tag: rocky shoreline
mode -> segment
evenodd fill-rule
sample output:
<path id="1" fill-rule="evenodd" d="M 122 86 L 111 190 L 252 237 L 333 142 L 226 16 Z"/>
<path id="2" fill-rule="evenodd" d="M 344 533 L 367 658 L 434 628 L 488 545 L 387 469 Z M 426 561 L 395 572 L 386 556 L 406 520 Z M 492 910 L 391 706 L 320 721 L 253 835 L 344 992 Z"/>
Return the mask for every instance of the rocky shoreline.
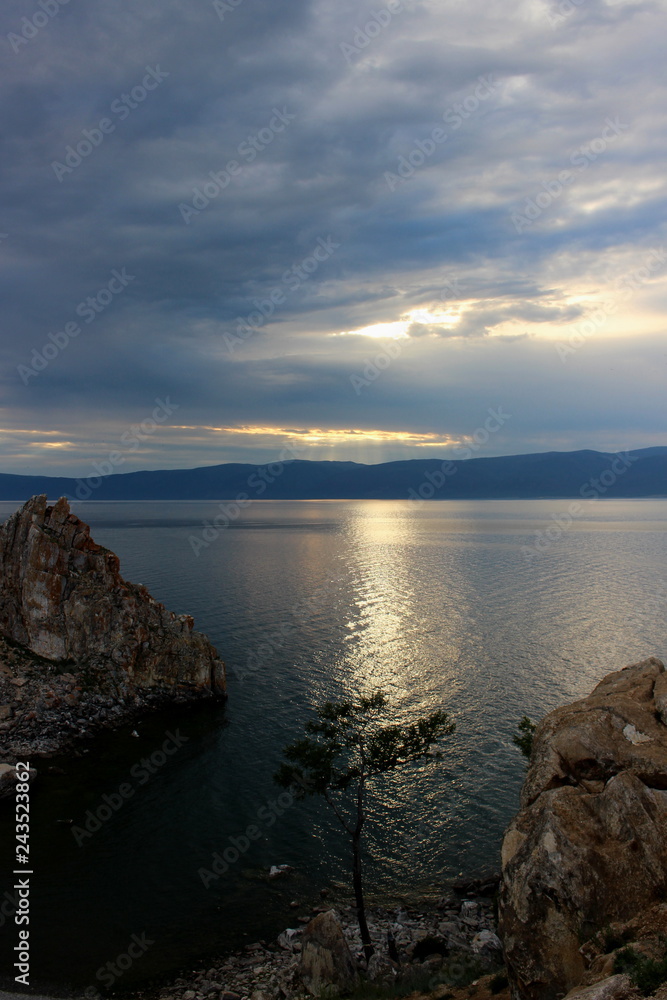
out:
<path id="1" fill-rule="evenodd" d="M 45 496 L 34 497 L 0 526 L 0 744 L 4 758 L 44 757 L 70 750 L 81 740 L 134 719 L 152 709 L 213 697 L 225 698 L 225 667 L 207 637 L 194 630 L 193 617 L 171 613 L 141 585 L 130 583 L 121 576 L 118 557 L 91 538 L 89 526 L 72 514 L 64 497 L 50 507 Z"/>
<path id="2" fill-rule="evenodd" d="M 368 921 L 375 953 L 366 963 L 353 907 L 323 903 L 307 911 L 293 901 L 294 922 L 272 942 L 258 941 L 163 985 L 159 1000 L 294 1000 L 321 993 L 320 985 L 385 991 L 385 996 L 427 993 L 445 1000 L 489 1000 L 495 994 L 525 1000 L 640 1000 L 641 995 L 667 1000 L 667 672 L 662 661 L 652 657 L 605 676 L 588 697 L 550 712 L 536 728 L 519 811 L 504 834 L 501 877 L 454 887 L 433 907 L 368 907 Z M 36 496 L 0 527 L 0 755 L 0 796 L 13 790 L 16 760 L 47 758 L 63 751 L 83 752 L 82 741 L 161 707 L 225 695 L 225 667 L 207 638 L 194 630 L 192 617 L 171 613 L 142 587 L 121 578 L 117 556 L 92 541 L 88 527 L 71 513 L 64 497 L 53 506 Z M 101 995 L 91 986 L 88 997 Z"/>
<path id="3" fill-rule="evenodd" d="M 558 1000 L 579 986 L 590 987 L 612 975 L 619 950 L 628 944 L 667 974 L 667 724 L 667 673 L 661 660 L 653 657 L 605 676 L 587 697 L 552 711 L 540 723 L 534 735 L 530 765 L 521 793 L 521 808 L 505 832 L 502 850 L 502 881 L 499 902 L 499 925 L 513 994 L 525 1000 Z"/>
<path id="4" fill-rule="evenodd" d="M 295 906 L 295 920 L 274 942 L 258 941 L 222 959 L 182 975 L 160 990 L 160 1000 L 300 1000 L 311 996 L 300 975 L 302 943 L 305 927 L 319 914 L 333 911 L 339 923 L 362 981 L 378 987 L 394 988 L 401 993 L 441 991 L 464 986 L 485 976 L 496 975 L 499 994 L 504 989 L 502 947 L 496 932 L 495 901 L 488 895 L 478 894 L 480 890 L 492 892 L 499 879 L 492 878 L 482 882 L 471 882 L 463 898 L 451 892 L 442 897 L 435 906 L 414 908 L 400 904 L 395 907 L 369 907 L 367 917 L 375 952 L 367 970 L 354 907 L 343 905 L 320 905 L 304 912 Z M 388 934 L 393 936 L 398 959 L 389 957 Z"/>
<path id="5" fill-rule="evenodd" d="M 103 731 L 129 723 L 150 712 L 211 697 L 211 693 L 153 689 L 137 690 L 120 697 L 105 689 L 104 678 L 92 684 L 89 670 L 81 670 L 72 664 L 65 667 L 35 656 L 28 651 L 0 637 L 0 743 L 4 757 L 14 760 L 26 758 L 46 758 L 67 752 L 80 752 L 83 743 Z"/>

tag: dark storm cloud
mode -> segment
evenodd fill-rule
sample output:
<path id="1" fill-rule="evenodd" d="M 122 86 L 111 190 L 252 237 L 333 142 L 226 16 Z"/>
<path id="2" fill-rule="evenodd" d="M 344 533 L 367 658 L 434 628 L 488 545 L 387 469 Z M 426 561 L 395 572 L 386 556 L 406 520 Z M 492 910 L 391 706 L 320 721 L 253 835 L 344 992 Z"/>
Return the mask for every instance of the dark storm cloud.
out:
<path id="1" fill-rule="evenodd" d="M 611 406 L 604 363 L 594 370 L 583 361 L 583 350 L 565 367 L 553 350 L 553 337 L 567 337 L 616 275 L 637 267 L 664 238 L 664 66 L 659 29 L 664 3 L 545 2 L 453 4 L 243 0 L 232 4 L 100 0 L 95 4 L 9 1 L 3 7 L 2 143 L 4 319 L 0 343 L 4 472 L 57 463 L 75 472 L 83 455 L 142 415 L 160 393 L 178 399 L 182 424 L 221 427 L 306 425 L 462 434 L 501 395 L 524 415 L 507 425 L 504 451 L 525 451 L 536 442 L 595 446 L 616 433 L 620 412 L 642 441 L 653 435 L 645 393 L 627 388 L 621 410 Z M 656 270 L 599 336 L 611 359 L 641 332 L 647 360 L 654 357 L 663 273 Z M 349 381 L 383 346 L 373 338 L 331 335 L 401 320 L 405 329 L 401 359 L 357 396 Z M 64 450 L 17 446 L 9 431 L 43 430 L 49 422 L 71 441 Z M 225 460 L 225 435 L 201 442 L 201 463 Z M 159 464 L 190 464 L 176 443 L 167 442 Z M 230 342 L 252 315 L 262 318 L 254 332 L 230 349 Z M 228 453 L 254 455 L 251 439 L 245 448 L 230 441 Z M 474 355 L 476 341 L 500 339 Z M 86 446 L 74 431 L 89 427 Z M 67 339 L 68 322 L 81 330 Z"/>

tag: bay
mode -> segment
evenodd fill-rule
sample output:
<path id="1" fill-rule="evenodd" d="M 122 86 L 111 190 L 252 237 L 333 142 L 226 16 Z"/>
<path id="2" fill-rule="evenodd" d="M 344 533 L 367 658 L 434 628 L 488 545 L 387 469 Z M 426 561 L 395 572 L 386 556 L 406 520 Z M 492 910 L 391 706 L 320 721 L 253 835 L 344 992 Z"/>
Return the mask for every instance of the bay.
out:
<path id="1" fill-rule="evenodd" d="M 382 687 L 389 695 L 401 722 L 444 706 L 458 726 L 445 744 L 445 759 L 387 777 L 378 788 L 367 840 L 366 875 L 369 899 L 434 897 L 447 879 L 496 868 L 503 829 L 516 809 L 525 764 L 511 741 L 522 714 L 538 719 L 552 708 L 585 695 L 606 673 L 652 655 L 664 658 L 667 648 L 667 500 L 584 500 L 577 515 L 567 515 L 569 500 L 404 502 L 400 501 L 256 501 L 231 518 L 210 502 L 84 503 L 72 509 L 91 525 L 94 539 L 119 554 L 123 576 L 144 585 L 173 612 L 192 614 L 228 664 L 229 702 L 155 714 L 141 723 L 137 740 L 128 727 L 98 738 L 83 757 L 58 760 L 65 775 L 43 775 L 33 787 L 33 983 L 100 987 L 97 969 L 126 951 L 134 933 L 154 942 L 113 989 L 126 989 L 247 941 L 273 936 L 294 921 L 290 900 L 313 901 L 323 887 L 336 899 L 348 893 L 348 846 L 322 802 L 287 802 L 272 781 L 283 745 L 295 738 L 320 702 Z M 134 791 L 98 830 L 78 843 L 68 819 L 78 826 L 123 784 Z M 150 775 L 143 764 L 177 731 L 181 745 Z M 11 815 L 3 811 L 0 837 L 3 875 L 12 853 Z M 11 978 L 13 922 L 5 920 L 2 973 Z M 216 852 L 235 859 L 220 877 L 206 879 Z M 297 871 L 282 881 L 267 878 L 272 864 L 291 864 Z M 3 520 L 17 505 L 2 503 Z M 5 876 L 0 893 L 11 889 L 11 876 Z"/>

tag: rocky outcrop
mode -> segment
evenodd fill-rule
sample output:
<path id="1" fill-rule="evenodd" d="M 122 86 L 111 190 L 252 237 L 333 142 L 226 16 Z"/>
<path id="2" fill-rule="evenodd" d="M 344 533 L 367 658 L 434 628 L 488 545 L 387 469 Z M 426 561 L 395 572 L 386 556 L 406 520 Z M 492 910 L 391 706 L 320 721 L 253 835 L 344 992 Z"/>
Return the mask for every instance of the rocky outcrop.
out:
<path id="1" fill-rule="evenodd" d="M 350 992 L 357 982 L 357 971 L 340 922 L 332 909 L 315 917 L 304 929 L 302 939 L 300 974 L 302 982 L 313 996 L 319 996 L 324 990 L 343 993 Z"/>
<path id="2" fill-rule="evenodd" d="M 44 495 L 32 498 L 0 527 L 0 635 L 4 640 L 0 649 L 0 683 L 6 681 L 13 686 L 13 701 L 0 690 L 0 728 L 11 731 L 34 709 L 39 699 L 73 706 L 89 694 L 102 700 L 102 715 L 110 700 L 122 704 L 167 695 L 180 698 L 216 694 L 225 696 L 225 668 L 206 636 L 194 630 L 192 617 L 172 614 L 143 587 L 128 582 L 121 577 L 118 556 L 93 541 L 88 526 L 72 513 L 65 497 L 50 507 Z"/>
<path id="3" fill-rule="evenodd" d="M 568 1000 L 640 1000 L 641 995 L 636 989 L 627 975 L 616 974 L 590 986 L 578 988 L 568 995 Z"/>
<path id="4" fill-rule="evenodd" d="M 502 876 L 499 926 L 514 995 L 529 1000 L 549 1000 L 612 975 L 614 946 L 636 942 L 650 954 L 655 930 L 667 917 L 667 728 L 664 720 L 666 675 L 662 662 L 652 658 L 605 677 L 588 698 L 550 713 L 536 730 L 530 765 L 521 796 L 521 810 L 506 832 L 502 849 Z M 639 918 L 652 914 L 648 925 Z"/>
<path id="5" fill-rule="evenodd" d="M 396 908 L 367 907 L 368 924 L 375 953 L 367 965 L 360 935 L 356 907 L 337 905 L 334 910 L 319 904 L 311 908 L 294 900 L 290 906 L 303 914 L 293 917 L 294 926 L 286 929 L 272 942 L 260 941 L 246 945 L 242 952 L 230 955 L 207 970 L 182 976 L 161 993 L 162 1000 L 203 1000 L 219 995 L 219 1000 L 249 998 L 259 1000 L 303 999 L 307 994 L 303 977 L 304 965 L 313 969 L 309 953 L 317 934 L 316 957 L 322 945 L 336 941 L 343 954 L 343 982 L 349 982 L 349 973 L 372 996 L 411 996 L 418 1000 L 435 1000 L 446 995 L 452 1000 L 470 1000 L 469 983 L 475 979 L 474 1000 L 510 1000 L 498 980 L 503 979 L 496 955 L 492 961 L 475 951 L 475 939 L 489 935 L 495 926 L 492 899 L 483 897 L 459 899 L 448 893 L 436 905 L 424 910 L 406 909 L 404 903 Z M 414 958 L 415 947 L 437 935 L 448 938 L 448 956 L 432 953 L 422 961 Z M 327 910 L 343 932 L 343 944 L 336 931 L 322 935 L 322 914 L 330 927 Z M 388 934 L 393 936 L 398 953 L 398 963 L 389 957 Z M 489 971 L 486 984 L 495 979 L 492 991 L 481 986 L 478 979 Z M 335 990 L 325 987 L 318 994 L 322 997 L 331 996 Z M 438 992 L 419 996 L 414 991 L 427 988 Z M 353 967 L 349 967 L 348 954 L 352 957 Z M 319 974 L 320 981 L 332 976 Z"/>

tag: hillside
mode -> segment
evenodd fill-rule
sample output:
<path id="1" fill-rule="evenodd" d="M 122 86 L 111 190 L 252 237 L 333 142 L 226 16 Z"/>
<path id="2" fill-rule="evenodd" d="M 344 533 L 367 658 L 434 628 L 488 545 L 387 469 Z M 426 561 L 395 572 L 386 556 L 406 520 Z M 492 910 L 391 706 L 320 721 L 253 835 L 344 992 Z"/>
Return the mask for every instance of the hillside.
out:
<path id="1" fill-rule="evenodd" d="M 50 499 L 65 495 L 71 500 L 231 500 L 244 493 L 251 499 L 511 499 L 571 497 L 667 497 L 667 447 L 651 447 L 617 456 L 590 450 L 469 459 L 464 461 L 431 458 L 367 465 L 357 463 L 295 460 L 271 466 L 228 464 L 192 469 L 145 471 L 79 479 L 58 477 L 0 474 L 0 500 L 23 501 L 28 497 L 46 492 Z"/>

